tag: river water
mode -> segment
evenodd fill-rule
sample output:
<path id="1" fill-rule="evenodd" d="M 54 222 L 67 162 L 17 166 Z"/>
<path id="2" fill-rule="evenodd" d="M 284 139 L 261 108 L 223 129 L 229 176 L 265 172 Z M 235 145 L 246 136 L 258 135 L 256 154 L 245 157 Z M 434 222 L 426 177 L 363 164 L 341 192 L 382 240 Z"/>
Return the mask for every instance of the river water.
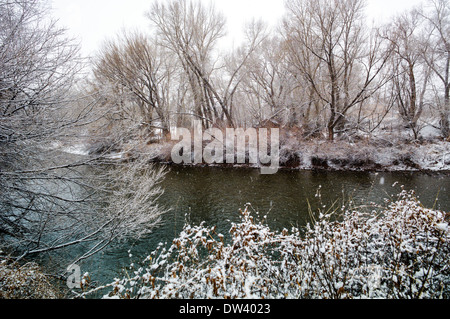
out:
<path id="1" fill-rule="evenodd" d="M 428 174 L 413 172 L 374 173 L 370 172 L 344 172 L 280 171 L 274 175 L 261 175 L 259 170 L 249 169 L 198 168 L 188 167 L 171 167 L 162 185 L 165 191 L 159 202 L 163 207 L 170 208 L 170 212 L 164 215 L 161 225 L 154 229 L 152 235 L 138 241 L 132 240 L 115 244 L 82 264 L 82 272 L 89 272 L 92 280 L 102 283 L 111 283 L 115 277 L 123 277 L 123 269 L 133 263 L 138 263 L 153 251 L 160 242 L 170 243 L 181 230 L 188 219 L 191 224 L 198 224 L 204 221 L 209 226 L 217 226 L 220 233 L 227 234 L 232 222 L 239 222 L 239 210 L 245 208 L 247 203 L 252 203 L 251 210 L 261 218 L 267 215 L 267 224 L 274 230 L 279 230 L 305 226 L 311 219 L 308 207 L 314 212 L 344 205 L 352 201 L 353 205 L 366 204 L 382 205 L 386 199 L 399 193 L 402 185 L 408 190 L 414 190 L 423 204 L 427 207 L 450 211 L 450 178 L 449 174 Z"/>

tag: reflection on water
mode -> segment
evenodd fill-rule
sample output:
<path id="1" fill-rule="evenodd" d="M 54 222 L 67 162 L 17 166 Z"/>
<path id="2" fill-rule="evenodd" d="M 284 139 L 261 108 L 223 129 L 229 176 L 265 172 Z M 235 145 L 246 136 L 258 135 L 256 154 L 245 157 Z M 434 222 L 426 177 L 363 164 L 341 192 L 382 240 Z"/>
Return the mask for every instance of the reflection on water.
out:
<path id="1" fill-rule="evenodd" d="M 261 217 L 267 214 L 267 223 L 274 229 L 300 227 L 311 221 L 308 206 L 315 211 L 324 204 L 327 208 L 332 206 L 339 207 L 351 199 L 355 205 L 362 203 L 366 204 L 370 203 L 383 204 L 385 198 L 398 194 L 402 184 L 408 190 L 415 190 L 419 198 L 425 206 L 450 211 L 450 199 L 448 195 L 450 188 L 450 176 L 446 174 L 429 175 L 418 173 L 365 173 L 343 172 L 281 171 L 274 175 L 261 175 L 259 170 L 247 169 L 236 170 L 215 168 L 200 168 L 172 167 L 162 185 L 166 192 L 160 199 L 161 205 L 172 208 L 170 212 L 164 216 L 163 222 L 149 237 L 142 240 L 116 244 L 91 259 L 82 265 L 82 271 L 90 273 L 92 279 L 101 282 L 110 282 L 116 277 L 121 275 L 121 269 L 133 262 L 142 261 L 161 242 L 170 242 L 182 228 L 186 219 L 195 224 L 205 221 L 208 226 L 218 226 L 218 232 L 227 233 L 230 227 L 230 223 L 239 221 L 239 209 L 244 209 L 247 203 L 251 203 L 253 208 Z M 129 257 L 130 252 L 134 257 Z"/>

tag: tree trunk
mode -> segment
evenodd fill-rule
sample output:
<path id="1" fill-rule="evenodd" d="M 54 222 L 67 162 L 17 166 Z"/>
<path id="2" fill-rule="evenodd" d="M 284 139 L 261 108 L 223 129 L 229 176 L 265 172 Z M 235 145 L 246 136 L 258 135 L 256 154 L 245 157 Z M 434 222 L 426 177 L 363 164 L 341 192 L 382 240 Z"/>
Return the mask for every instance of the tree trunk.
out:
<path id="1" fill-rule="evenodd" d="M 328 128 L 328 140 L 331 142 L 335 141 L 334 140 L 334 125 L 329 125 Z"/>
<path id="2" fill-rule="evenodd" d="M 445 81 L 444 86 L 445 84 L 444 103 L 444 107 L 442 119 L 442 132 L 444 136 L 445 139 L 450 140 L 450 85 L 449 81 L 450 63 L 450 51 L 448 51 L 447 56 L 446 66 L 445 73 Z"/>
<path id="3" fill-rule="evenodd" d="M 441 111 L 441 129 L 443 136 L 445 139 L 450 140 L 450 96 L 449 98 L 450 86 L 448 85 L 447 85 L 445 98 L 444 105 L 444 109 L 442 113 Z"/>

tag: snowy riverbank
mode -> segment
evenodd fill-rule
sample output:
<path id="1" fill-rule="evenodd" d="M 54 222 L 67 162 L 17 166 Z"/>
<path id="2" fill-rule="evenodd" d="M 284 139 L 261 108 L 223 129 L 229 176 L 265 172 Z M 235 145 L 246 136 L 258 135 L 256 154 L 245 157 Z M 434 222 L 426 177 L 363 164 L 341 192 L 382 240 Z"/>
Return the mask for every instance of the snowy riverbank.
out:
<path id="1" fill-rule="evenodd" d="M 436 140 L 419 143 L 391 143 L 384 140 L 360 141 L 353 143 L 339 141 L 331 142 L 320 140 L 302 141 L 287 139 L 280 145 L 280 169 L 309 170 L 334 170 L 357 171 L 415 171 L 438 172 L 450 172 L 450 142 Z M 96 154 L 108 159 L 119 160 L 129 160 L 142 156 L 146 156 L 153 162 L 173 165 L 171 158 L 171 151 L 176 142 L 167 142 L 165 143 L 129 143 L 113 150 L 97 149 L 91 145 L 85 144 L 73 145 L 69 147 L 62 147 L 63 151 L 71 154 L 82 155 Z M 245 164 L 234 165 L 226 164 L 214 164 L 209 166 L 231 167 L 235 168 L 242 167 L 250 167 L 259 168 L 261 165 Z M 206 163 L 196 166 L 205 167 Z"/>

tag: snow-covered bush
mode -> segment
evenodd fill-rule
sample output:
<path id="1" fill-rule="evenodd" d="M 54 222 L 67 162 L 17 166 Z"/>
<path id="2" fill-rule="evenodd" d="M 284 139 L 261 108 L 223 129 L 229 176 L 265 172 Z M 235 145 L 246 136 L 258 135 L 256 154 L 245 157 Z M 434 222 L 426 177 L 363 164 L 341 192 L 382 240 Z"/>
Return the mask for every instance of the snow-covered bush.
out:
<path id="1" fill-rule="evenodd" d="M 331 222 L 331 216 L 323 216 L 313 227 L 309 227 L 304 242 L 301 267 L 308 274 L 304 291 L 313 297 L 328 298 L 450 298 L 449 243 L 450 235 L 445 221 L 446 215 L 442 212 L 424 208 L 412 192 L 402 191 L 398 200 L 392 203 L 381 213 L 366 214 L 356 211 L 346 211 L 341 222 Z"/>
<path id="2" fill-rule="evenodd" d="M 112 290 L 104 298 L 264 298 L 268 299 L 297 298 L 450 298 L 449 240 L 450 235 L 445 213 L 423 207 L 411 192 L 402 191 L 397 200 L 389 204 L 384 211 L 368 213 L 344 209 L 342 214 L 336 217 L 337 212 L 326 215 L 322 213 L 316 222 L 302 230 L 296 229 L 275 232 L 262 223 L 256 221 L 248 209 L 242 212 L 242 222 L 231 225 L 230 236 L 227 241 L 224 235 L 216 233 L 216 228 L 186 225 L 183 231 L 168 249 L 161 244 L 158 249 L 147 257 L 140 268 L 133 268 L 135 274 L 111 283 Z"/>
<path id="3" fill-rule="evenodd" d="M 36 263 L 28 263 L 24 265 L 18 265 L 17 263 L 11 262 L 7 259 L 0 259 L 0 299 L 57 299 L 57 293 L 54 287 L 50 283 L 47 277 L 38 266 Z"/>

